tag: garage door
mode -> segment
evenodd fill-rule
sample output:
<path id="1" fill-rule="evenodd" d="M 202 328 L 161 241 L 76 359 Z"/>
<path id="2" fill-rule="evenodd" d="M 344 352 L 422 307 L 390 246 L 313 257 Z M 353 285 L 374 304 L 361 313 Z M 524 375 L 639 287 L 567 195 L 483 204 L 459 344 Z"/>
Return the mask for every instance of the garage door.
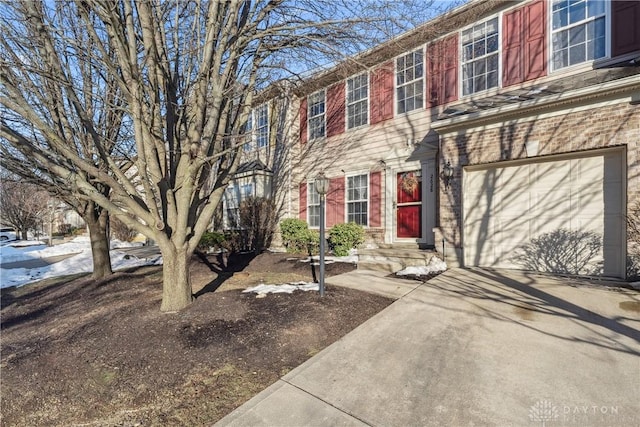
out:
<path id="1" fill-rule="evenodd" d="M 500 268 L 510 268 L 573 274 L 582 274 L 624 277 L 625 256 L 624 241 L 624 174 L 623 151 L 606 151 L 587 157 L 559 158 L 549 161 L 530 162 L 503 167 L 471 168 L 465 169 L 463 187 L 464 200 L 463 237 L 465 265 Z"/>

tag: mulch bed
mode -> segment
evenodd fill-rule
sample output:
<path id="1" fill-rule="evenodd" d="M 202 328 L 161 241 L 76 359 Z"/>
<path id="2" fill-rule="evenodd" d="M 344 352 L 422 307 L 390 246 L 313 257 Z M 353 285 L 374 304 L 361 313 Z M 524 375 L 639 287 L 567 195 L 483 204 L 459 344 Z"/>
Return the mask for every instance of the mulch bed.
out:
<path id="1" fill-rule="evenodd" d="M 264 298 L 241 292 L 245 287 L 261 283 L 279 283 L 302 280 L 311 281 L 315 273 L 309 263 L 298 262 L 286 254 L 265 253 L 258 256 L 246 255 L 222 259 L 218 256 L 193 257 L 192 270 L 193 288 L 197 298 L 191 306 L 176 314 L 164 314 L 159 311 L 161 295 L 161 268 L 149 267 L 118 273 L 105 280 L 96 281 L 86 277 L 61 278 L 1 291 L 1 367 L 0 424 L 4 426 L 53 425 L 129 426 L 210 425 L 322 349 L 340 338 L 392 302 L 387 298 L 329 285 L 325 298 L 320 298 L 317 292 L 295 292 L 291 294 L 270 294 Z M 352 264 L 327 264 L 327 276 L 353 270 Z"/>

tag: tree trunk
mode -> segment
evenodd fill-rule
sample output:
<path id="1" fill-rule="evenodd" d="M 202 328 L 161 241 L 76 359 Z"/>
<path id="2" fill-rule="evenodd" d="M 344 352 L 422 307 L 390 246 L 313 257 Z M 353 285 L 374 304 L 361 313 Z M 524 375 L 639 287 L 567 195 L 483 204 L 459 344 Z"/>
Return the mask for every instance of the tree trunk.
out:
<path id="1" fill-rule="evenodd" d="M 24 240 L 28 240 L 28 233 L 26 228 L 24 229 L 22 229 L 20 235 L 21 233 L 21 239 Z"/>
<path id="2" fill-rule="evenodd" d="M 161 311 L 166 312 L 176 312 L 186 307 L 191 303 L 193 298 L 189 272 L 189 268 L 191 253 L 185 250 L 160 247 L 163 258 L 163 291 L 161 307 Z"/>
<path id="3" fill-rule="evenodd" d="M 107 234 L 107 229 L 108 215 L 106 211 L 101 210 L 97 218 L 93 215 L 85 215 L 85 220 L 89 229 L 89 233 L 91 245 L 93 262 L 93 272 L 92 277 L 97 280 L 112 274 L 112 268 L 110 256 L 110 243 Z"/>

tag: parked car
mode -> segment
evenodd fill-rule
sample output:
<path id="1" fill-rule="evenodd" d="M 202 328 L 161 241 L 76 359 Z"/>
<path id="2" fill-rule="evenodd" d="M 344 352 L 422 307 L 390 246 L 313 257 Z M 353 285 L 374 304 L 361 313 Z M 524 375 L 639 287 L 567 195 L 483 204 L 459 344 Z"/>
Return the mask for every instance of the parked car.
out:
<path id="1" fill-rule="evenodd" d="M 4 228 L 0 228 L 0 241 L 6 241 L 15 240 L 17 239 L 17 235 L 13 228 L 6 227 L 2 227 Z"/>

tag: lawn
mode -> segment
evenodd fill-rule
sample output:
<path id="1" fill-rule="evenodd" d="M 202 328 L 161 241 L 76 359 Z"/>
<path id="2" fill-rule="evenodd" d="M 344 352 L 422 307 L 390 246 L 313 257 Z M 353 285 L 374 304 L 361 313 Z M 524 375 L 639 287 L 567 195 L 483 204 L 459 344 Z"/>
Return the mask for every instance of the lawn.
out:
<path id="1" fill-rule="evenodd" d="M 164 314 L 159 311 L 161 295 L 161 267 L 144 267 L 117 273 L 105 280 L 95 281 L 84 275 L 52 279 L 18 288 L 1 289 L 1 368 L 0 424 L 4 426 L 49 425 L 80 425 L 103 426 L 126 425 L 162 426 L 171 425 L 211 425 L 283 375 L 347 333 L 391 303 L 389 299 L 340 287 L 328 287 L 324 299 L 315 292 L 296 291 L 292 294 L 269 294 L 262 298 L 241 290 L 260 283 L 281 283 L 312 279 L 313 273 L 309 264 L 291 260 L 289 255 L 266 253 L 256 256 L 238 256 L 226 261 L 213 256 L 193 258 L 192 277 L 197 298 L 191 306 L 176 314 Z M 352 270 L 353 264 L 337 263 L 326 266 L 328 276 Z"/>

